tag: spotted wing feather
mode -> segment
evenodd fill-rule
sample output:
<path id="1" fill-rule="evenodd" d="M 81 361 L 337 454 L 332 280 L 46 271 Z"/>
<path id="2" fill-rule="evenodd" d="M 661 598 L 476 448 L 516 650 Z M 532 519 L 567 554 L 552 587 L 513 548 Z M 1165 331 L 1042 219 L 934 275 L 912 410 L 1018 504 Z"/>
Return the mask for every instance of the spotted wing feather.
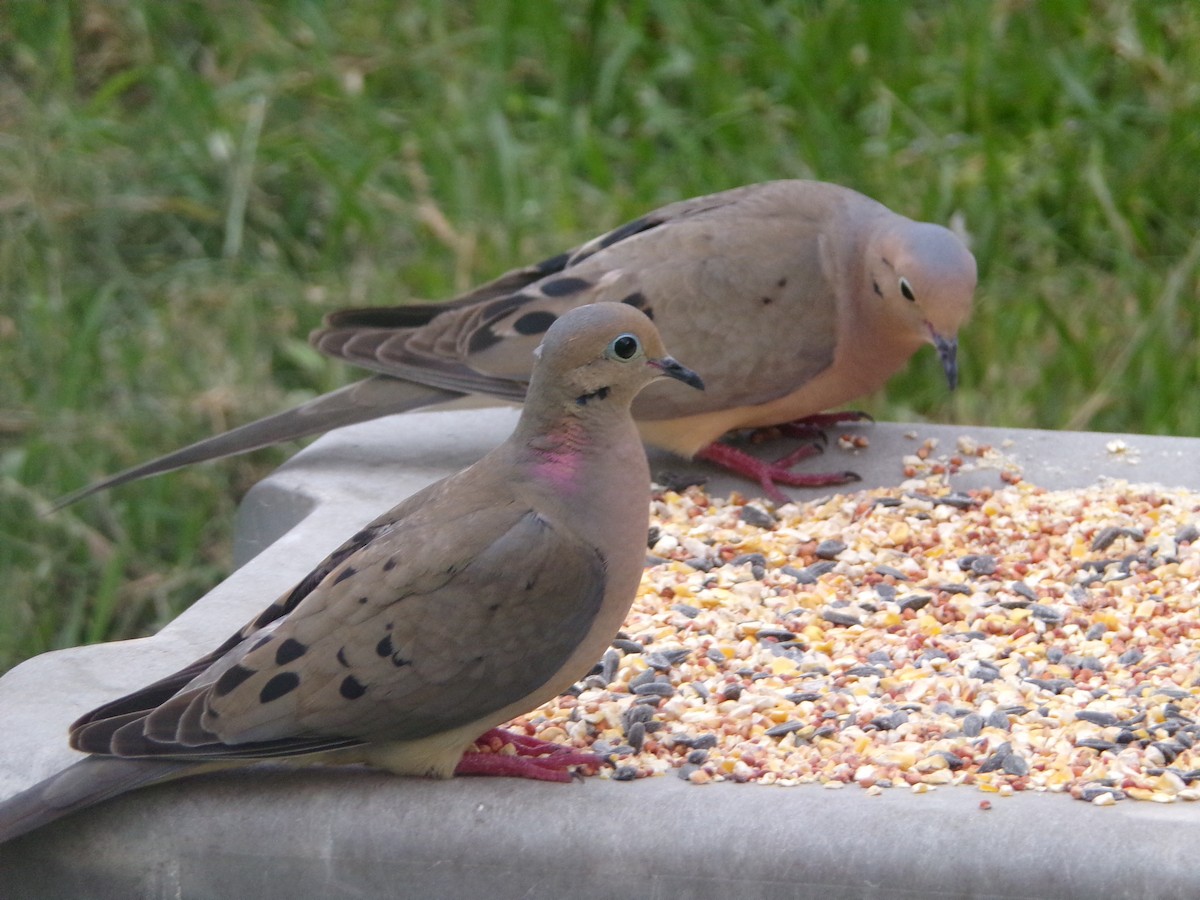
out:
<path id="1" fill-rule="evenodd" d="M 81 721 L 74 744 L 81 749 L 120 755 L 196 759 L 285 756 L 369 741 L 414 739 L 472 722 L 530 695 L 555 675 L 588 630 L 604 595 L 604 562 L 596 551 L 529 509 L 511 503 L 446 520 L 433 497 L 401 522 L 393 522 L 370 539 L 350 542 L 294 590 L 227 643 L 220 658 L 209 657 L 168 680 L 108 706 Z M 184 682 L 175 694 L 147 710 L 139 697 L 157 700 L 177 681 Z M 455 523 L 454 529 L 428 527 L 439 519 Z M 502 623 L 505 644 L 494 643 Z M 531 657 L 528 646 L 540 646 L 543 651 Z"/>
<path id="2" fill-rule="evenodd" d="M 672 204 L 540 264 L 516 270 L 451 303 L 431 307 L 358 310 L 335 312 L 311 339 L 320 350 L 371 370 L 449 390 L 483 393 L 509 400 L 521 400 L 532 364 L 532 353 L 548 326 L 570 308 L 593 302 L 626 302 L 652 316 L 673 353 L 682 359 L 708 360 L 709 370 L 736 365 L 738 377 L 714 377 L 704 394 L 669 384 L 651 386 L 633 408 L 638 419 L 663 419 L 767 402 L 806 382 L 832 364 L 838 327 L 836 261 L 829 258 L 820 238 L 832 216 L 844 213 L 834 192 L 824 204 L 806 183 L 776 182 L 742 188 Z M 781 333 L 796 335 L 788 353 L 728 356 L 729 326 L 735 320 L 746 346 L 772 345 Z M 810 202 L 797 203 L 800 190 Z"/>

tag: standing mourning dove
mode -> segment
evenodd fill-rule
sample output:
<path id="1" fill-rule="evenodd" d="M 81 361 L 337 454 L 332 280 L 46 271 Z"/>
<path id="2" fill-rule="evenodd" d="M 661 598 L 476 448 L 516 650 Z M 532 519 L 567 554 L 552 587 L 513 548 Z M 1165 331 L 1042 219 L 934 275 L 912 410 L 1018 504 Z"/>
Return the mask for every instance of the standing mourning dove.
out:
<path id="1" fill-rule="evenodd" d="M 654 320 L 665 342 L 683 357 L 703 364 L 708 388 L 703 396 L 669 383 L 654 386 L 638 398 L 633 412 L 644 441 L 685 457 L 699 456 L 758 480 L 769 494 L 781 499 L 774 482 L 796 486 L 842 483 L 854 474 L 805 475 L 789 471 L 797 456 L 769 464 L 716 440 L 732 430 L 777 425 L 805 419 L 878 389 L 926 342 L 935 345 L 952 389 L 957 379 L 956 335 L 969 313 L 976 281 L 976 262 L 961 240 L 942 226 L 909 220 L 854 190 L 821 182 L 789 180 L 757 184 L 668 205 L 559 256 L 511 272 L 445 304 L 343 310 L 332 314 L 311 339 L 321 351 L 381 374 L 102 480 L 62 501 L 69 502 L 101 489 L 190 464 L 476 393 L 521 402 L 529 376 L 530 352 L 550 324 L 570 308 L 593 302 L 620 301 L 643 310 Z"/>
<path id="2" fill-rule="evenodd" d="M 650 495 L 649 466 L 629 409 L 636 392 L 664 375 L 701 389 L 700 378 L 668 356 L 651 320 L 630 306 L 602 303 L 571 310 L 546 331 L 519 423 L 510 438 L 474 465 L 412 496 L 359 531 L 299 583 L 219 648 L 176 674 L 96 709 L 71 725 L 70 746 L 93 755 L 0 805 L 0 840 L 6 840 L 75 810 L 137 787 L 189 774 L 269 759 L 329 763 L 364 762 L 399 774 L 444 777 L 459 773 L 517 774 L 569 781 L 565 766 L 596 758 L 560 748 L 547 759 L 464 752 L 481 734 L 563 692 L 593 666 L 616 633 L 632 604 L 643 567 Z M 518 753 L 532 742 L 517 736 Z"/>

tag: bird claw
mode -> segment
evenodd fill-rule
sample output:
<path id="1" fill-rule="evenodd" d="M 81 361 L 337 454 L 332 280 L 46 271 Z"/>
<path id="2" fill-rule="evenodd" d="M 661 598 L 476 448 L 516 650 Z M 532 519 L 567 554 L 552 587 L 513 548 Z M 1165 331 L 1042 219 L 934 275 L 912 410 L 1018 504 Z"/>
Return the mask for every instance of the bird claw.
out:
<path id="1" fill-rule="evenodd" d="M 455 775 L 478 775 L 525 778 L 535 780 L 568 783 L 573 779 L 572 767 L 579 766 L 600 767 L 605 761 L 598 755 L 503 729 L 493 728 L 477 739 L 476 746 L 489 747 L 488 751 L 470 751 L 464 754 L 455 771 Z M 514 753 L 500 752 L 505 746 L 512 746 Z"/>
<path id="2" fill-rule="evenodd" d="M 727 444 L 715 442 L 699 450 L 697 457 L 721 466 L 735 473 L 758 481 L 766 496 L 780 505 L 791 501 L 779 488 L 780 484 L 791 487 L 819 487 L 843 485 L 861 480 L 860 476 L 851 471 L 820 473 L 794 473 L 789 468 L 801 459 L 814 454 L 814 445 L 805 445 L 803 455 L 798 450 L 773 463 L 762 460 Z"/>
<path id="3" fill-rule="evenodd" d="M 776 425 L 750 430 L 750 441 L 756 443 L 781 437 L 809 441 L 773 462 L 767 462 L 722 442 L 715 442 L 701 449 L 696 457 L 716 464 L 736 474 L 758 481 L 766 496 L 778 504 L 789 502 L 789 498 L 779 490 L 778 485 L 807 488 L 835 486 L 861 481 L 860 476 L 851 471 L 796 474 L 789 470 L 802 460 L 822 454 L 829 439 L 824 429 L 845 424 L 872 423 L 874 418 L 865 412 L 848 410 L 810 415 Z"/>
<path id="4" fill-rule="evenodd" d="M 778 458 L 771 464 L 773 468 L 781 470 L 788 470 L 802 460 L 821 455 L 824 451 L 824 446 L 812 443 L 802 444 L 790 453 Z"/>

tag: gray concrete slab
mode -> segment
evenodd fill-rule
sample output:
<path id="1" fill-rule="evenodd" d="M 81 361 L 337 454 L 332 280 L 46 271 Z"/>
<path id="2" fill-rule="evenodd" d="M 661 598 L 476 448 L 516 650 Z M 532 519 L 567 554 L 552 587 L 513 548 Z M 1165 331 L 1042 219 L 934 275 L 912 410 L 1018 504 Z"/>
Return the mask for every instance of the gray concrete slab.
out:
<path id="1" fill-rule="evenodd" d="M 1194 897 L 1200 873 L 1191 852 L 1200 824 L 1200 807 L 1126 802 L 1102 810 L 1059 795 L 992 796 L 992 810 L 978 808 L 985 795 L 966 787 L 917 795 L 898 789 L 873 798 L 861 791 L 731 785 L 691 786 L 671 776 L 622 784 L 594 779 L 564 787 L 495 778 L 432 783 L 361 770 L 288 772 L 272 771 L 221 775 L 144 790 L 77 815 L 0 848 L 0 896 L 407 896 L 742 897 Z M 240 514 L 236 552 L 242 567 L 153 638 L 50 653 L 26 662 L 0 680 L 6 739 L 0 754 L 0 798 L 28 786 L 73 761 L 63 735 L 74 716 L 192 660 L 248 620 L 358 526 L 415 489 L 473 461 L 512 429 L 514 410 L 414 414 L 344 429 L 315 443 L 250 492 Z M 1200 488 L 1200 440 L 879 423 L 861 428 L 871 448 L 854 456 L 833 448 L 805 468 L 854 468 L 868 485 L 898 484 L 903 478 L 901 458 L 932 436 L 946 452 L 961 434 L 995 446 L 1030 480 L 1048 487 L 1084 486 L 1104 477 Z M 713 475 L 712 489 L 724 493 L 736 484 L 704 467 L 655 456 L 652 468 Z M 983 467 L 955 476 L 957 486 L 999 485 L 999 469 Z"/>

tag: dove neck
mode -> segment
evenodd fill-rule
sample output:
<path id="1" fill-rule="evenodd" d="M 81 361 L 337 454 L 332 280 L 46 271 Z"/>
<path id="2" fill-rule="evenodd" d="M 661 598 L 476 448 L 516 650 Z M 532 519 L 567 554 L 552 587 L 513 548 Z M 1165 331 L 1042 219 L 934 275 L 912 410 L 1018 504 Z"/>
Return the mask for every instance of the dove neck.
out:
<path id="1" fill-rule="evenodd" d="M 556 488 L 569 491 L 582 486 L 588 481 L 590 468 L 598 462 L 612 463 L 613 448 L 631 446 L 641 452 L 641 445 L 629 409 L 629 403 L 613 395 L 601 399 L 595 398 L 581 405 L 573 397 L 562 404 L 545 405 L 535 410 L 527 406 L 514 436 L 528 462 L 535 480 L 550 483 Z M 645 466 L 643 452 L 641 466 Z"/>

